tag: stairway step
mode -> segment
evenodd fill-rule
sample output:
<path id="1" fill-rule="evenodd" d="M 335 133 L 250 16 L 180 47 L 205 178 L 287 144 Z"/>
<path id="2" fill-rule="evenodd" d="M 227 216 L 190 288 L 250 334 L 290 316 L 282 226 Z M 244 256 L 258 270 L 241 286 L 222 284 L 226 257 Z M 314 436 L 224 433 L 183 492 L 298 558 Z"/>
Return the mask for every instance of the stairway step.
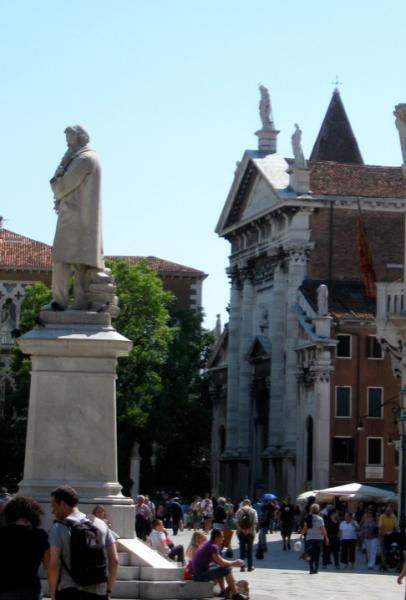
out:
<path id="1" fill-rule="evenodd" d="M 135 599 L 139 598 L 139 581 L 128 581 L 116 580 L 113 589 L 112 598 L 128 598 Z"/>
<path id="2" fill-rule="evenodd" d="M 120 566 L 117 579 L 126 581 L 133 580 L 139 580 L 140 578 L 140 567 L 136 566 Z"/>
<path id="3" fill-rule="evenodd" d="M 213 597 L 213 587 L 212 583 L 188 581 L 139 581 L 139 596 L 144 599 L 151 600 L 169 600 L 175 598 L 178 600 L 188 599 L 199 600 Z"/>
<path id="4" fill-rule="evenodd" d="M 139 579 L 142 581 L 184 581 L 184 571 L 183 567 L 174 568 L 172 567 L 167 568 L 161 567 L 159 568 L 140 566 Z"/>
<path id="5" fill-rule="evenodd" d="M 129 554 L 126 552 L 118 552 L 119 564 L 122 566 L 128 566 L 129 564 Z"/>
<path id="6" fill-rule="evenodd" d="M 118 571 L 117 580 L 124 581 L 131 581 L 135 580 L 138 581 L 140 577 L 140 567 L 129 566 L 127 567 L 120 567 Z"/>

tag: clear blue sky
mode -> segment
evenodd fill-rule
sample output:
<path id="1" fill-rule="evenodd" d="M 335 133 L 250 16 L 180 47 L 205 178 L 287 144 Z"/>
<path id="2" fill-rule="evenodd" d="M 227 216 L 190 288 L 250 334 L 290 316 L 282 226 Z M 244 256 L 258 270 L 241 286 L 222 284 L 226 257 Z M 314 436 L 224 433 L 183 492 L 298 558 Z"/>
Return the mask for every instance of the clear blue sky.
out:
<path id="1" fill-rule="evenodd" d="M 109 254 L 153 255 L 204 270 L 209 276 L 204 285 L 204 303 L 209 327 L 228 304 L 228 285 L 224 270 L 227 265 L 228 242 L 217 238 L 214 229 L 232 181 L 235 165 L 246 148 L 256 148 L 255 131 L 261 126 L 258 114 L 259 81 L 270 88 L 276 126 L 280 129 L 279 150 L 286 156 L 291 156 L 290 138 L 296 121 L 302 129 L 305 154 L 309 155 L 333 91 L 336 74 L 342 82 L 341 95 L 366 163 L 400 165 L 402 156 L 392 114 L 395 103 L 406 102 L 406 1 L 313 1 L 207 0 L 0 0 L 0 52 L 1 78 L 0 111 L 2 142 L 0 147 L 1 211 L 8 229 L 52 244 L 56 218 L 48 181 L 65 149 L 64 130 L 69 123 L 86 125 L 103 166 L 104 253 Z"/>

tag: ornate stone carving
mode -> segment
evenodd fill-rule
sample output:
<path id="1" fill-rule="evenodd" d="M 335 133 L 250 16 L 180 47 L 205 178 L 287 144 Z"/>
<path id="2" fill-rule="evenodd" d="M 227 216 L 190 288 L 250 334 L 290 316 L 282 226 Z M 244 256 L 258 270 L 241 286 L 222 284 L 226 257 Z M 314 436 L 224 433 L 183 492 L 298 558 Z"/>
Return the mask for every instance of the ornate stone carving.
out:
<path id="1" fill-rule="evenodd" d="M 65 133 L 68 147 L 50 182 L 55 198 L 54 206 L 58 216 L 56 231 L 53 246 L 53 268 L 52 283 L 53 301 L 42 310 L 63 310 L 68 307 L 70 278 L 74 273 L 74 291 L 75 303 L 71 308 L 78 310 L 91 310 L 101 312 L 109 312 L 113 317 L 119 313 L 113 278 L 110 271 L 105 269 L 102 251 L 100 184 L 101 170 L 97 155 L 89 145 L 89 135 L 83 127 L 76 125 L 66 128 Z"/>

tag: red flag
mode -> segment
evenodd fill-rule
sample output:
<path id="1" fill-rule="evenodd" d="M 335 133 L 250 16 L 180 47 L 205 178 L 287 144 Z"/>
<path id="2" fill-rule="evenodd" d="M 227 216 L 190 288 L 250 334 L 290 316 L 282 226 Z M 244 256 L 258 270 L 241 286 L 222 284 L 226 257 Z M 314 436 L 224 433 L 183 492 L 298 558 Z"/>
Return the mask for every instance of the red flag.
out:
<path id="1" fill-rule="evenodd" d="M 358 221 L 358 242 L 360 258 L 360 267 L 363 277 L 363 281 L 367 298 L 374 299 L 376 298 L 376 289 L 375 285 L 376 281 L 376 276 L 373 264 L 372 257 L 369 247 L 365 228 L 361 214 L 359 214 Z"/>

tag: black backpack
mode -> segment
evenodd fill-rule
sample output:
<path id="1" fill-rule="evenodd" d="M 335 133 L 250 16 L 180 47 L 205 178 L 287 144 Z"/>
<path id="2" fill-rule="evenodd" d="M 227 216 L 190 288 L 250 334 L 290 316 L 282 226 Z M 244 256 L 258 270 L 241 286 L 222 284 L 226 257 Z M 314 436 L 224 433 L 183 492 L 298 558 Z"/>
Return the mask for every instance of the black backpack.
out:
<path id="1" fill-rule="evenodd" d="M 107 573 L 107 567 L 105 547 L 103 544 L 102 533 L 88 518 L 81 521 L 77 521 L 66 519 L 58 522 L 64 525 L 69 529 L 70 537 L 70 570 L 67 566 L 61 554 L 61 562 L 75 583 L 81 586 L 87 586 L 106 582 L 108 578 Z"/>
<path id="2" fill-rule="evenodd" d="M 242 514 L 240 515 L 238 523 L 241 529 L 246 530 L 246 529 L 250 529 L 253 525 L 255 521 L 255 518 L 253 514 L 251 509 L 243 508 L 242 510 Z"/>

